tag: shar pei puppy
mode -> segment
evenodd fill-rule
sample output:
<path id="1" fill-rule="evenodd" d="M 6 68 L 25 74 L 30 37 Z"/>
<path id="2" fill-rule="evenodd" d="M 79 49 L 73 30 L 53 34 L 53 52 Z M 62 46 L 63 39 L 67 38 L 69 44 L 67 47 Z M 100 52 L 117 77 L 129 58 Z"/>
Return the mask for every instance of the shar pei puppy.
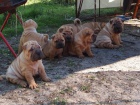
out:
<path id="1" fill-rule="evenodd" d="M 84 54 L 85 54 L 90 57 L 93 57 L 93 54 L 91 50 L 91 44 L 93 41 L 92 40 L 92 36 L 94 33 L 94 31 L 89 28 L 86 27 L 84 28 L 74 36 L 74 40 L 73 45 L 70 46 L 70 50 L 69 51 L 70 55 L 72 55 L 76 56 L 80 58 L 84 58 L 85 57 Z"/>
<path id="2" fill-rule="evenodd" d="M 65 46 L 63 50 L 63 54 L 64 56 L 68 56 L 69 54 L 69 49 L 71 48 L 69 48 L 73 43 L 74 39 L 74 35 L 79 32 L 82 28 L 81 24 L 81 20 L 77 18 L 75 19 L 73 24 L 66 24 L 61 26 L 57 31 L 57 32 L 62 33 L 64 38 L 65 38 Z"/>
<path id="3" fill-rule="evenodd" d="M 48 59 L 52 60 L 56 57 L 61 58 L 62 56 L 63 49 L 65 45 L 65 40 L 62 33 L 55 33 L 57 34 L 53 34 L 51 38 L 48 42 L 49 43 L 47 43 L 44 45 L 42 51 L 43 49 L 44 56 L 44 60 L 46 58 L 50 58 Z"/>
<path id="4" fill-rule="evenodd" d="M 11 64 L 8 68 L 6 74 L 6 79 L 11 82 L 15 84 L 18 84 L 22 86 L 22 87 L 26 87 L 28 82 L 29 87 L 32 89 L 36 88 L 38 86 L 35 81 L 33 76 L 38 75 L 40 76 L 43 81 L 48 82 L 52 80 L 47 76 L 45 71 L 44 66 L 41 59 L 43 58 L 43 53 L 41 47 L 38 43 L 37 41 L 28 41 L 24 43 L 22 47 L 23 47 L 23 51 L 20 54 Z"/>
<path id="5" fill-rule="evenodd" d="M 22 51 L 22 47 L 24 43 L 28 41 L 33 40 L 37 41 L 41 46 L 41 48 L 44 44 L 48 42 L 48 36 L 49 38 L 48 34 L 42 34 L 38 33 L 36 29 L 37 29 L 38 25 L 37 24 L 34 20 L 30 19 L 26 21 L 23 23 L 23 28 L 24 30 L 20 39 L 20 41 L 18 51 L 18 56 Z"/>
<path id="6" fill-rule="evenodd" d="M 113 18 L 112 18 L 99 33 L 96 38 L 96 41 L 94 43 L 95 47 L 102 48 L 112 48 L 110 49 L 114 48 L 117 48 L 121 46 L 122 46 L 121 36 L 120 35 L 123 30 L 124 25 L 121 19 L 117 17 Z"/>

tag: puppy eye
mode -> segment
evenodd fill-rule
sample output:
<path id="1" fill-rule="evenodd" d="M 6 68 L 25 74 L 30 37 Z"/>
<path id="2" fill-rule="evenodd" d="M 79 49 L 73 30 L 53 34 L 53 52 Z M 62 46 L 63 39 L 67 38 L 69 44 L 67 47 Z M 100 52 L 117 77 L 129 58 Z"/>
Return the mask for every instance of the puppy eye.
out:
<path id="1" fill-rule="evenodd" d="M 63 33 L 63 35 L 66 35 L 66 33 Z"/>
<path id="2" fill-rule="evenodd" d="M 56 40 L 55 43 L 58 43 L 58 40 Z"/>

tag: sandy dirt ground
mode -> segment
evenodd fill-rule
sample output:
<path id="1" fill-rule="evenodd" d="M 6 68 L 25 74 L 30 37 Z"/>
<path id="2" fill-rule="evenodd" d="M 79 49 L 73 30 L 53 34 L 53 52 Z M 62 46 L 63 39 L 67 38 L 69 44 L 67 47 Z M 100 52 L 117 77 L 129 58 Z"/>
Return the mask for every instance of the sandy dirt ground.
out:
<path id="1" fill-rule="evenodd" d="M 139 20 L 135 24 L 131 25 L 126 25 L 122 34 L 121 34 L 123 42 L 123 47 L 116 49 L 100 49 L 92 47 L 92 50 L 95 56 L 94 58 L 85 57 L 84 59 L 80 59 L 75 57 L 64 57 L 61 59 L 55 59 L 54 61 L 44 60 L 43 61 L 44 66 L 45 64 L 46 72 L 50 78 L 54 81 L 49 83 L 42 82 L 40 78 L 36 78 L 36 82 L 38 83 L 39 87 L 36 89 L 32 90 L 28 88 L 23 88 L 17 85 L 12 84 L 5 80 L 0 81 L 0 105 L 140 105 L 140 35 Z M 13 61 L 14 57 L 8 52 L 6 47 L 3 41 L 1 39 L 0 44 L 0 54 L 0 74 L 5 74 L 9 64 Z M 19 38 L 15 37 L 11 37 L 13 38 L 8 39 L 11 44 L 14 48 L 17 48 L 19 42 Z"/>

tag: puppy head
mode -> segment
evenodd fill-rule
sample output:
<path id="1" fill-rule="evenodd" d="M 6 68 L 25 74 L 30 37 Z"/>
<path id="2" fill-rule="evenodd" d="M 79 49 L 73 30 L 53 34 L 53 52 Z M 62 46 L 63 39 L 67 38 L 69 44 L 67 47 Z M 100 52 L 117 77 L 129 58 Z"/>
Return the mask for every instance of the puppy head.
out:
<path id="1" fill-rule="evenodd" d="M 29 28 L 31 27 L 36 29 L 38 25 L 37 24 L 34 20 L 30 19 L 28 20 L 23 23 L 23 27 L 24 29 Z"/>
<path id="2" fill-rule="evenodd" d="M 32 61 L 32 62 L 42 59 L 44 57 L 43 54 L 41 46 L 39 45 L 37 41 L 28 41 L 24 43 L 23 47 L 23 51 L 25 58 Z"/>
<path id="3" fill-rule="evenodd" d="M 87 27 L 81 30 L 82 32 L 81 36 L 82 35 L 83 36 L 83 40 L 85 43 L 89 43 L 89 44 L 93 42 L 93 38 L 94 32 L 93 30 Z"/>
<path id="4" fill-rule="evenodd" d="M 59 48 L 64 48 L 65 44 L 65 40 L 62 33 L 57 33 L 53 35 L 52 34 L 52 39 L 53 45 L 56 47 L 54 48 L 61 49 Z"/>
<path id="5" fill-rule="evenodd" d="M 58 30 L 57 32 L 62 33 L 64 38 L 65 38 L 65 41 L 68 42 L 73 42 L 74 37 L 73 32 L 73 28 L 70 26 L 61 26 Z"/>
<path id="6" fill-rule="evenodd" d="M 110 24 L 112 28 L 113 33 L 118 34 L 122 32 L 123 30 L 123 23 L 121 19 L 117 17 L 114 18 L 113 17 L 110 21 Z"/>

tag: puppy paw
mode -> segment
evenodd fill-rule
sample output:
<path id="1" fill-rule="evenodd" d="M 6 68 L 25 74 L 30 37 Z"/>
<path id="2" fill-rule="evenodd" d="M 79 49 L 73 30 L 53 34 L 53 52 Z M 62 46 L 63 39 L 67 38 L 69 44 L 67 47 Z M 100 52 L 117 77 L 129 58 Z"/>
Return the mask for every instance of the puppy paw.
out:
<path id="1" fill-rule="evenodd" d="M 62 55 L 58 55 L 58 59 L 62 58 L 63 56 Z"/>
<path id="2" fill-rule="evenodd" d="M 113 48 L 119 48 L 121 46 L 117 45 L 114 45 Z"/>
<path id="3" fill-rule="evenodd" d="M 123 47 L 123 44 L 118 45 L 121 47 Z"/>
<path id="4" fill-rule="evenodd" d="M 38 87 L 39 86 L 35 83 L 31 83 L 29 86 L 29 88 L 34 89 Z"/>
<path id="5" fill-rule="evenodd" d="M 94 54 L 89 54 L 88 56 L 90 57 L 94 57 Z"/>
<path id="6" fill-rule="evenodd" d="M 82 55 L 77 56 L 80 58 L 84 58 L 86 56 Z"/>
<path id="7" fill-rule="evenodd" d="M 43 79 L 44 82 L 51 82 L 52 81 L 49 77 L 45 77 L 47 78 Z"/>
<path id="8" fill-rule="evenodd" d="M 120 41 L 121 44 L 123 44 L 123 41 Z"/>
<path id="9" fill-rule="evenodd" d="M 24 81 L 20 82 L 20 84 L 22 87 L 26 87 L 27 85 L 28 84 Z"/>

